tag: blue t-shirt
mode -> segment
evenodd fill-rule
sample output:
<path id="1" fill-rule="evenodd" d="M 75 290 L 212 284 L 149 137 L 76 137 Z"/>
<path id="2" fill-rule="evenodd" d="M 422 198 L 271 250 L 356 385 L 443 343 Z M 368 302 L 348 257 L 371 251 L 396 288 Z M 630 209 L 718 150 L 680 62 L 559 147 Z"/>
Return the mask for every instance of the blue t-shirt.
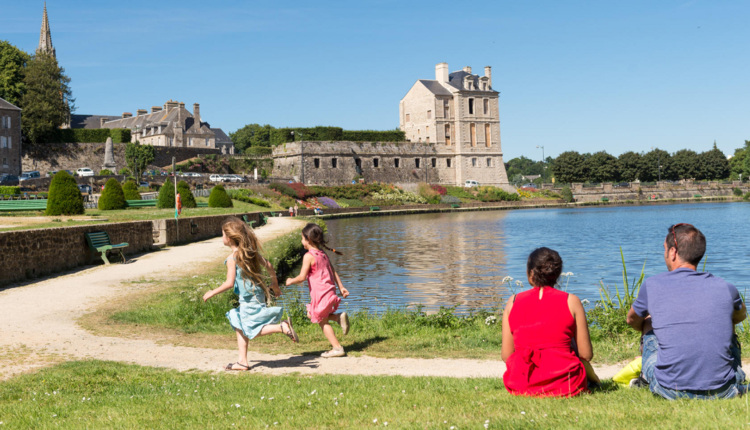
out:
<path id="1" fill-rule="evenodd" d="M 632 307 L 636 314 L 642 317 L 651 316 L 654 333 L 659 343 L 655 377 L 661 386 L 676 390 L 710 390 L 719 388 L 732 380 L 735 374 L 731 366 L 733 360 L 730 350 L 734 328 L 731 317 L 733 311 L 741 309 L 742 300 L 736 287 L 720 278 L 707 273 L 697 272 L 684 267 L 648 278 L 643 283 L 638 296 Z"/>

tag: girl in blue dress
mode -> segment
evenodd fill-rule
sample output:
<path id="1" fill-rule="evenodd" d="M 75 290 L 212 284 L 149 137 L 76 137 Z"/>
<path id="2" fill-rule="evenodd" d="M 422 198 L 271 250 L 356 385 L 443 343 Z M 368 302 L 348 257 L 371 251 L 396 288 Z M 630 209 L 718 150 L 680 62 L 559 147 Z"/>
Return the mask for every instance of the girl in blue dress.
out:
<path id="1" fill-rule="evenodd" d="M 204 302 L 214 296 L 232 288 L 239 297 L 239 307 L 229 311 L 226 315 L 237 336 L 239 355 L 238 362 L 227 364 L 225 371 L 245 371 L 250 369 L 247 359 L 248 340 L 260 336 L 276 333 L 283 333 L 294 342 L 298 342 L 298 337 L 294 330 L 290 318 L 282 321 L 283 307 L 268 306 L 266 302 L 272 292 L 278 298 L 281 294 L 275 272 L 271 264 L 260 255 L 260 244 L 252 230 L 246 223 L 235 217 L 229 217 L 222 226 L 224 245 L 231 248 L 232 252 L 225 262 L 227 269 L 227 280 L 218 288 L 206 292 L 203 298 Z M 271 279 L 270 289 L 264 284 L 261 273 L 262 268 L 266 269 Z"/>

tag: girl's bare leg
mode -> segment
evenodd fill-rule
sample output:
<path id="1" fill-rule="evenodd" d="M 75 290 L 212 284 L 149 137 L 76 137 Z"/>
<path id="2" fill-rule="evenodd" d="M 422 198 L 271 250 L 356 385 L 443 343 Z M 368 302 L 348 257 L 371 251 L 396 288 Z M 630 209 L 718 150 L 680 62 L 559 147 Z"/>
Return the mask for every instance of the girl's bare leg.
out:
<path id="1" fill-rule="evenodd" d="M 238 349 L 238 363 L 249 367 L 249 364 L 247 360 L 247 355 L 248 339 L 241 330 L 235 329 L 237 335 Z"/>
<path id="2" fill-rule="evenodd" d="M 264 326 L 258 336 L 263 336 L 276 333 L 283 333 L 282 326 L 281 324 L 270 324 Z"/>
<path id="3" fill-rule="evenodd" d="M 333 329 L 329 323 L 328 325 L 328 321 L 323 321 L 319 323 L 319 324 L 324 334 L 327 339 L 331 344 L 334 349 L 338 349 L 343 348 L 339 342 L 336 337 Z"/>
<path id="4" fill-rule="evenodd" d="M 340 324 L 340 315 L 342 314 L 329 314 L 328 319 L 330 321 L 334 321 Z"/>

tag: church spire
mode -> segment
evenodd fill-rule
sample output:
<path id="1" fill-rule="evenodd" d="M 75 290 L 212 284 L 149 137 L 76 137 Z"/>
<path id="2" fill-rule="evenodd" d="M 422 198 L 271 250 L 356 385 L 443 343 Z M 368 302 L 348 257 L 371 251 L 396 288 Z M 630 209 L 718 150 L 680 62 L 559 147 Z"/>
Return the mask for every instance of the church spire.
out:
<path id="1" fill-rule="evenodd" d="M 54 48 L 52 44 L 51 35 L 48 18 L 46 6 L 46 2 L 45 1 L 42 25 L 40 32 L 40 36 L 39 45 L 36 52 L 45 52 L 56 58 L 56 53 Z"/>

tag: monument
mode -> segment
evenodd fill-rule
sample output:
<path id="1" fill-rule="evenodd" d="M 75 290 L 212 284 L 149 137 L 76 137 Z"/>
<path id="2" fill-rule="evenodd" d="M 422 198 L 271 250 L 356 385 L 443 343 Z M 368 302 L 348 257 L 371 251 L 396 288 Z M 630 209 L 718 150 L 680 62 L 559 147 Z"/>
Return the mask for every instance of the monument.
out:
<path id="1" fill-rule="evenodd" d="M 116 168 L 117 166 L 114 159 L 113 142 L 110 136 L 106 139 L 105 147 L 104 162 L 102 166 L 102 170 L 109 170 L 116 174 Z"/>

